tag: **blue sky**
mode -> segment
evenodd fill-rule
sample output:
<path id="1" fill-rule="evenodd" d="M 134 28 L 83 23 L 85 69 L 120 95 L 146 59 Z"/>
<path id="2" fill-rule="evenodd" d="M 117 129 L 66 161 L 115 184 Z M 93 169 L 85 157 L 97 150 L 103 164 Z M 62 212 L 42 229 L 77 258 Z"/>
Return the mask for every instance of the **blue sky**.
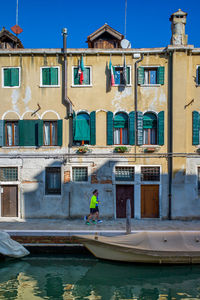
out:
<path id="1" fill-rule="evenodd" d="M 62 48 L 62 40 L 61 31 L 63 27 L 68 27 L 68 35 L 67 44 L 68 48 L 87 48 L 86 37 L 106 23 L 123 34 L 124 34 L 125 12 L 125 0 L 75 0 L 19 0 L 19 20 L 18 24 L 23 28 L 23 32 L 19 36 L 25 48 Z M 188 43 L 192 44 L 196 47 L 200 47 L 199 22 L 200 0 L 151 0 L 153 1 L 145 0 L 127 0 L 127 19 L 126 38 L 131 41 L 132 48 L 139 48 L 164 47 L 170 43 L 171 31 L 169 18 L 171 14 L 181 8 L 183 11 L 188 13 L 186 28 L 186 34 L 188 34 Z M 16 0 L 0 0 L 0 30 L 3 26 L 9 30 L 16 22 Z"/>

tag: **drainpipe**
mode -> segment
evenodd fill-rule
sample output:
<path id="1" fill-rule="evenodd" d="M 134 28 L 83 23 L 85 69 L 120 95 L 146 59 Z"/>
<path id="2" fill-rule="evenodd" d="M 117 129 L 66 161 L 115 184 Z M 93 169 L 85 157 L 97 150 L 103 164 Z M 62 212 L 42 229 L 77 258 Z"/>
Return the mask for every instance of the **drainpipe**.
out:
<path id="1" fill-rule="evenodd" d="M 135 62 L 135 80 L 134 84 L 135 92 L 135 99 L 134 103 L 135 107 L 135 122 L 134 126 L 135 132 L 135 161 L 136 159 L 136 149 L 138 138 L 137 120 L 137 110 L 138 94 L 138 86 L 137 88 L 138 82 L 138 73 L 137 71 L 138 67 L 138 63 L 142 61 L 144 56 L 143 52 L 141 55 L 141 58 L 139 59 Z M 138 55 L 136 54 L 135 53 L 134 58 L 138 58 Z"/>
<path id="2" fill-rule="evenodd" d="M 172 193 L 172 181 L 173 161 L 173 154 L 172 156 L 173 150 L 173 51 L 170 51 L 169 54 L 169 73 L 168 77 L 169 87 L 168 86 L 169 92 L 168 111 L 168 207 L 169 205 L 168 212 L 168 219 L 171 220 L 171 213 Z"/>
<path id="3" fill-rule="evenodd" d="M 64 61 L 64 101 L 66 101 L 68 110 L 68 117 L 71 117 L 73 115 L 72 104 L 72 103 L 67 96 L 67 45 L 67 28 L 63 28 L 62 30 L 63 40 L 63 45 Z"/>

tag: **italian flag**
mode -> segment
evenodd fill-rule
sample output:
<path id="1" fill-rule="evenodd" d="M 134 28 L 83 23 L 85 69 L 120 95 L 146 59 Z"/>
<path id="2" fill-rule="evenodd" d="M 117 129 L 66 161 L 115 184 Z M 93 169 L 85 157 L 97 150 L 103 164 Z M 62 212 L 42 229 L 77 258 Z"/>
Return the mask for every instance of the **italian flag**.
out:
<path id="1" fill-rule="evenodd" d="M 82 85 L 84 78 L 83 72 L 85 69 L 83 61 L 83 57 L 81 57 L 81 62 L 79 68 L 79 81 L 81 85 Z"/>
<path id="2" fill-rule="evenodd" d="M 111 86 L 114 86 L 115 83 L 114 78 L 113 66 L 112 65 L 111 60 L 110 58 L 109 66 L 111 78 Z"/>

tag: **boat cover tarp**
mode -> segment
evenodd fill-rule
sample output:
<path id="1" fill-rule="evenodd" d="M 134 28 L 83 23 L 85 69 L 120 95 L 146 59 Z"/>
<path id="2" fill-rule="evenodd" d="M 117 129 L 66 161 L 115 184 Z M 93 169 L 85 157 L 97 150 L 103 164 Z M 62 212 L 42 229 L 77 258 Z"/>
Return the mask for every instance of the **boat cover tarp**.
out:
<path id="1" fill-rule="evenodd" d="M 98 239 L 93 236 L 85 236 L 86 239 L 94 239 L 99 242 L 121 246 L 147 251 L 153 251 L 154 253 L 159 252 L 169 252 L 167 253 L 176 252 L 195 253 L 200 252 L 200 231 L 179 231 L 169 232 L 153 231 L 155 232 L 147 231 L 143 232 L 132 234 L 116 236 L 112 237 L 98 236 Z"/>
<path id="2" fill-rule="evenodd" d="M 10 238 L 9 234 L 3 231 L 0 231 L 0 254 L 11 257 L 18 258 L 25 256 L 29 254 L 29 251 L 22 246 L 22 245 L 15 241 Z"/>

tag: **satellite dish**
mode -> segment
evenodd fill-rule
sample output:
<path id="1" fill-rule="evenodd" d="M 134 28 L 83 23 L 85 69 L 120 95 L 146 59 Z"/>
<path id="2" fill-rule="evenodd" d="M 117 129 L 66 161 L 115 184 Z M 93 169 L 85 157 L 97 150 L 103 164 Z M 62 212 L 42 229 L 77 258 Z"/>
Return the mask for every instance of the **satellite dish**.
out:
<path id="1" fill-rule="evenodd" d="M 131 48 L 131 44 L 130 41 L 126 40 L 128 39 L 125 39 L 121 40 L 121 46 L 124 50 L 125 49 Z"/>

